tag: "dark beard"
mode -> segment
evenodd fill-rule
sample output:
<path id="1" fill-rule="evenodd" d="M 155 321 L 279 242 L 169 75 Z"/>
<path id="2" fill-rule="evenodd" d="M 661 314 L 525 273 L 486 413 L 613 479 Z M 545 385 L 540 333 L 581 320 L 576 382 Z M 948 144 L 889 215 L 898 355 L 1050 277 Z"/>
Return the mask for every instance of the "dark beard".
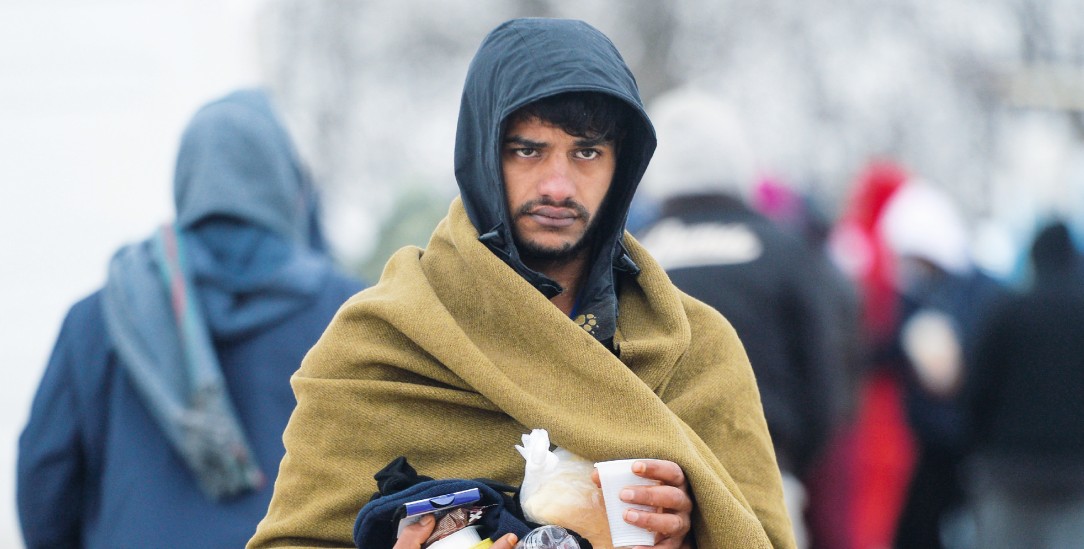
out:
<path id="1" fill-rule="evenodd" d="M 588 239 L 586 235 L 574 244 L 566 244 L 557 249 L 538 246 L 531 242 L 526 242 L 515 236 L 514 241 L 523 261 L 528 264 L 562 264 L 576 258 L 583 253 L 587 246 Z"/>
<path id="2" fill-rule="evenodd" d="M 597 217 L 592 218 L 587 210 L 580 204 L 571 200 L 566 200 L 560 203 L 547 198 L 542 198 L 537 200 L 527 202 L 516 211 L 513 220 L 513 229 L 519 217 L 530 215 L 530 211 L 534 208 L 541 205 L 570 208 L 576 211 L 580 217 L 588 220 L 588 225 L 583 235 L 577 242 L 565 244 L 559 248 L 547 248 L 522 240 L 517 231 L 513 230 L 513 239 L 522 260 L 529 265 L 545 265 L 562 264 L 582 256 L 587 251 L 596 231 Z"/>

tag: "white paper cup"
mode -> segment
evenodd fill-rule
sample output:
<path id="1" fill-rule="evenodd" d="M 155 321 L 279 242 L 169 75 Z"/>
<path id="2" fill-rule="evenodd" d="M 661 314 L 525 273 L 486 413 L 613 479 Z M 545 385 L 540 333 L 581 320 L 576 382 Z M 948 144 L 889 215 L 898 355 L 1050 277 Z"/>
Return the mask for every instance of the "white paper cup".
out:
<path id="1" fill-rule="evenodd" d="M 595 463 L 595 467 L 598 471 L 612 540 L 612 545 L 616 548 L 634 546 L 655 546 L 655 533 L 628 523 L 624 519 L 625 510 L 636 509 L 654 513 L 654 508 L 644 505 L 627 503 L 621 500 L 619 494 L 625 487 L 643 485 L 658 485 L 658 481 L 642 478 L 632 473 L 632 464 L 642 459 L 624 459 Z"/>
<path id="2" fill-rule="evenodd" d="M 429 545 L 427 549 L 469 549 L 478 544 L 481 540 L 478 526 L 467 526 L 450 535 L 443 538 Z"/>

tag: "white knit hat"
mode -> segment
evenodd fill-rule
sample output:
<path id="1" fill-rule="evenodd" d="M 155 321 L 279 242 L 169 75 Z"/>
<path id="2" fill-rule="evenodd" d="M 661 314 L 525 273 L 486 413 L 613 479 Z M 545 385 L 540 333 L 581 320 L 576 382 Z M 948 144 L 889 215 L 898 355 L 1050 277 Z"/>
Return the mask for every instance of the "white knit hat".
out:
<path id="1" fill-rule="evenodd" d="M 682 87 L 664 93 L 652 102 L 648 110 L 658 138 L 658 144 L 650 165 L 645 174 L 641 189 L 653 198 L 660 199 L 681 195 L 724 192 L 744 196 L 753 185 L 754 169 L 755 164 L 751 148 L 739 115 L 729 104 L 715 96 L 693 87 Z"/>
<path id="2" fill-rule="evenodd" d="M 879 229 L 890 249 L 900 257 L 912 256 L 928 260 L 946 271 L 958 274 L 965 274 L 971 267 L 968 236 L 965 222 L 957 206 L 948 194 L 923 180 L 911 180 L 906 183 L 890 198 L 881 217 Z"/>

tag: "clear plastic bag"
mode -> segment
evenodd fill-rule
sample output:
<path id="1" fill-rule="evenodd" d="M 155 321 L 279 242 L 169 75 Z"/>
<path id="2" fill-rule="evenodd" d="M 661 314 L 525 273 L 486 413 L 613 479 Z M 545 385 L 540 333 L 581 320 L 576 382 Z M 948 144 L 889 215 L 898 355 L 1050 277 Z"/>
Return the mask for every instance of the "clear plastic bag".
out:
<path id="1" fill-rule="evenodd" d="M 543 429 L 534 429 L 531 434 L 522 435 L 523 445 L 514 447 L 526 459 L 524 480 L 520 492 L 520 504 L 527 519 L 538 524 L 561 526 L 575 532 L 589 541 L 595 549 L 613 549 L 601 490 L 592 481 L 593 463 L 560 447 L 551 451 L 548 432 Z"/>
<path id="2" fill-rule="evenodd" d="M 580 549 L 580 546 L 576 539 L 563 528 L 555 525 L 546 525 L 533 530 L 522 539 L 520 540 L 515 549 Z"/>

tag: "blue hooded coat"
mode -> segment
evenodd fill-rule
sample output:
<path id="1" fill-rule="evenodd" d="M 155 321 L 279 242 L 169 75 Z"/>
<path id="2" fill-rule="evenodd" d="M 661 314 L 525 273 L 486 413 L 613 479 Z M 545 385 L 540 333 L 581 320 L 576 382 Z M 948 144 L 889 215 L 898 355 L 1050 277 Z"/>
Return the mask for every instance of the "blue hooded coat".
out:
<path id="1" fill-rule="evenodd" d="M 295 405 L 288 380 L 341 304 L 363 285 L 336 272 L 325 252 L 317 221 L 315 196 L 288 137 L 262 91 L 237 91 L 200 109 L 186 129 L 178 156 L 175 183 L 177 220 L 146 241 L 122 248 L 113 259 L 106 287 L 74 305 L 66 317 L 19 442 L 16 502 L 27 547 L 242 547 L 266 510 L 283 450 L 281 434 Z M 193 417 L 229 435 L 224 446 L 205 445 L 193 451 Z"/>

